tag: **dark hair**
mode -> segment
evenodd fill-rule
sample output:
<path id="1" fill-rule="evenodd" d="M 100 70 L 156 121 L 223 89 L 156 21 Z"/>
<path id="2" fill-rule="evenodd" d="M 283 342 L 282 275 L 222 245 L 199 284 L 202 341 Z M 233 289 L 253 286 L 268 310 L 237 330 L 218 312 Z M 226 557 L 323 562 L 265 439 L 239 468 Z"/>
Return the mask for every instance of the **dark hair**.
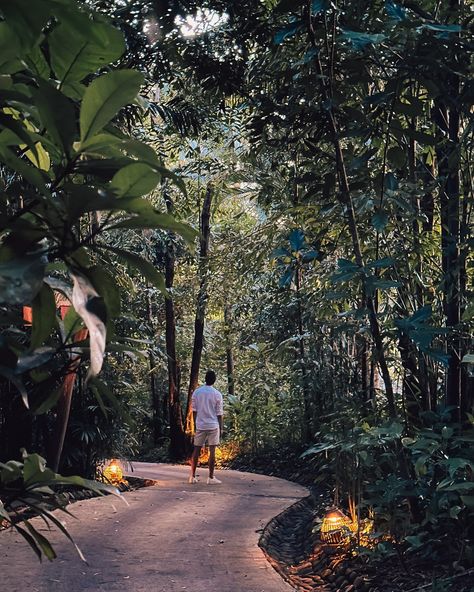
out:
<path id="1" fill-rule="evenodd" d="M 205 377 L 205 381 L 206 385 L 212 385 L 215 383 L 216 379 L 216 375 L 214 371 L 212 370 L 208 370 L 206 373 Z"/>

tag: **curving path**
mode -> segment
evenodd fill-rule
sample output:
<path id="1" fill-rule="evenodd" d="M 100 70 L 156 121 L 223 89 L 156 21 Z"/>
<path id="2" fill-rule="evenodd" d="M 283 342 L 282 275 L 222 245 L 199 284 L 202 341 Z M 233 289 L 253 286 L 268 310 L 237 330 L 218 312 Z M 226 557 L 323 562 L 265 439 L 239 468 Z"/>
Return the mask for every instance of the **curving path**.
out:
<path id="1" fill-rule="evenodd" d="M 69 507 L 77 521 L 60 512 L 61 518 L 86 556 L 88 564 L 83 563 L 65 537 L 55 532 L 45 533 L 53 542 L 58 555 L 56 561 L 39 563 L 33 553 L 15 533 L 9 531 L 0 534 L 1 587 L 10 592 L 106 592 L 123 590 L 129 592 L 286 592 L 293 590 L 269 565 L 257 544 L 260 530 L 273 517 L 308 493 L 305 488 L 281 479 L 234 471 L 217 471 L 216 475 L 224 482 L 218 486 L 206 486 L 207 469 L 199 469 L 200 483 L 193 485 L 187 483 L 188 467 L 150 463 L 134 463 L 132 475 L 158 480 L 158 485 L 123 494 L 129 505 L 117 498 L 110 496 L 78 502 Z"/>

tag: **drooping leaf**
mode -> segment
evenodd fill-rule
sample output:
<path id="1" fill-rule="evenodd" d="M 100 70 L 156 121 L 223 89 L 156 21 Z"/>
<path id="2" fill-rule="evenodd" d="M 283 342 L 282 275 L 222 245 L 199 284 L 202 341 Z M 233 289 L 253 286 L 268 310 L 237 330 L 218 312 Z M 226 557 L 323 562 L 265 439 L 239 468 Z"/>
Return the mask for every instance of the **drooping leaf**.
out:
<path id="1" fill-rule="evenodd" d="M 90 364 L 87 379 L 97 375 L 100 371 L 102 367 L 105 349 L 106 337 L 106 327 L 105 308 L 102 299 L 87 277 L 79 273 L 73 272 L 71 274 L 73 281 L 72 303 L 76 311 L 83 320 L 89 332 L 90 352 Z"/>

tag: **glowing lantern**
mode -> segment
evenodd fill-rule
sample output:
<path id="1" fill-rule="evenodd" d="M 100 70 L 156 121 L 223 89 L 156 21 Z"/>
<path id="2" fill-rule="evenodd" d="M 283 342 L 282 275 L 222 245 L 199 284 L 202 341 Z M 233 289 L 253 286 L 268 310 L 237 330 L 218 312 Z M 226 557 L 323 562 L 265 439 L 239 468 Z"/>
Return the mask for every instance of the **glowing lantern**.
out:
<path id="1" fill-rule="evenodd" d="M 351 520 L 339 509 L 335 507 L 329 509 L 323 519 L 321 527 L 321 541 L 331 544 L 339 544 L 347 540 L 351 531 Z"/>
<path id="2" fill-rule="evenodd" d="M 114 458 L 105 469 L 103 473 L 104 478 L 110 483 L 115 485 L 120 483 L 123 479 L 123 471 L 121 466 L 119 462 Z"/>

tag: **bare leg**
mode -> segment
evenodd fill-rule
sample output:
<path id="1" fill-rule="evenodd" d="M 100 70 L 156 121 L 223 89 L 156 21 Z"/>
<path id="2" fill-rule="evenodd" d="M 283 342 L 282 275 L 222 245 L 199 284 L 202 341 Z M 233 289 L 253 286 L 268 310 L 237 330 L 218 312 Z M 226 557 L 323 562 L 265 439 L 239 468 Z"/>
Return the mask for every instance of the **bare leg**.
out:
<path id="1" fill-rule="evenodd" d="M 201 446 L 196 446 L 195 444 L 191 460 L 191 473 L 192 477 L 195 477 L 196 470 L 201 449 Z"/>
<path id="2" fill-rule="evenodd" d="M 209 467 L 209 478 L 213 479 L 214 475 L 215 459 L 215 455 L 216 445 L 209 445 L 209 459 L 208 463 Z"/>

